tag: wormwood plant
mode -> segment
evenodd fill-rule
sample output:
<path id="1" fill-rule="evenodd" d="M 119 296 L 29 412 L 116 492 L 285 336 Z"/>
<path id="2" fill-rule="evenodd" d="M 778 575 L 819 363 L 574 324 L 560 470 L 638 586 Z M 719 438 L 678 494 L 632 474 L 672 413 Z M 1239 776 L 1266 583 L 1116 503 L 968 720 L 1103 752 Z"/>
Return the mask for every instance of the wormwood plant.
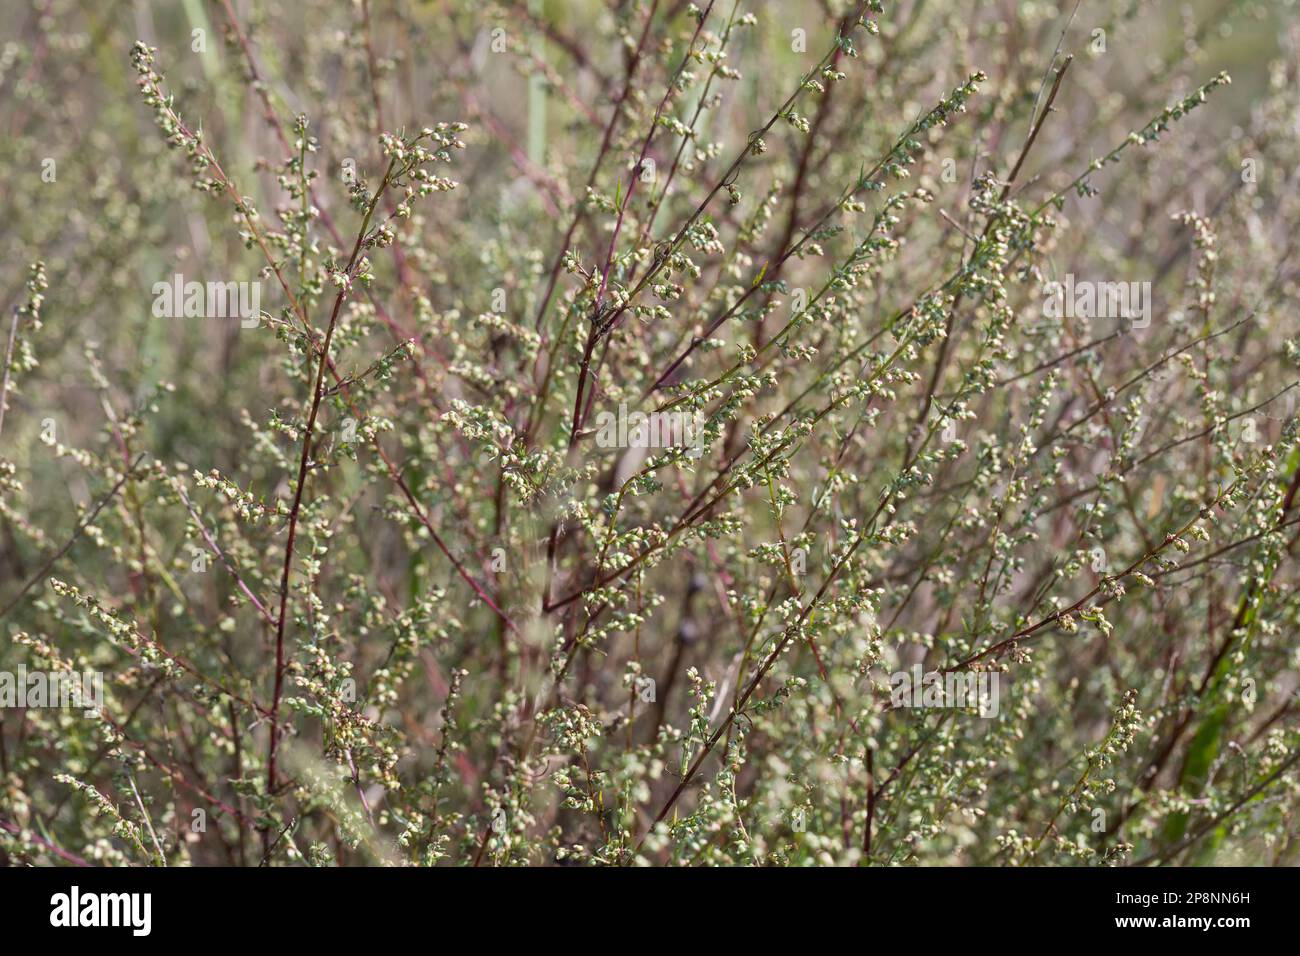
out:
<path id="1" fill-rule="evenodd" d="M 1043 2 L 1006 4 L 624 0 L 333 3 L 236 0 L 136 6 L 45 0 L 10 18 L 0 53 L 4 357 L 0 428 L 0 854 L 8 863 L 181 865 L 1296 864 L 1299 446 L 1296 441 L 1297 37 L 1292 3 Z M 98 675 L 103 689 L 70 705 L 31 692 L 31 675 Z"/>

